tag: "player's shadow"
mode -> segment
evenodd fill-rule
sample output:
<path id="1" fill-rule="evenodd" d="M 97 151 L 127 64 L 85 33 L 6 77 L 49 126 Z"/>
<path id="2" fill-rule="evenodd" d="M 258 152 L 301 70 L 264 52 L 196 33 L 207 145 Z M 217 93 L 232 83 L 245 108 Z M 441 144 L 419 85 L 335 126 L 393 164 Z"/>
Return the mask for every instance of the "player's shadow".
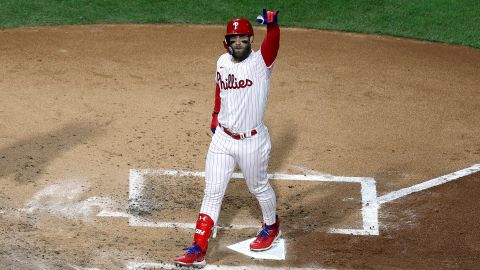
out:
<path id="1" fill-rule="evenodd" d="M 65 125 L 60 128 L 47 133 L 43 133 L 20 140 L 11 145 L 9 145 L 0 149 L 0 176 L 1 178 L 13 175 L 16 182 L 20 183 L 35 182 L 41 176 L 45 169 L 52 160 L 59 157 L 63 153 L 79 144 L 84 143 L 90 138 L 97 135 L 102 129 L 93 123 L 81 122 L 72 122 Z"/>
<path id="2" fill-rule="evenodd" d="M 350 222 L 361 222 L 361 198 L 353 199 L 349 205 L 343 203 L 342 198 L 335 189 L 325 189 L 325 183 L 308 182 L 302 184 L 314 186 L 307 189 L 301 189 L 298 183 L 294 184 L 288 184 L 289 193 L 281 195 L 277 192 L 277 213 L 281 220 L 281 226 L 284 238 L 288 240 L 298 238 L 310 233 L 320 233 L 329 236 L 328 229 L 341 227 Z M 269 173 L 279 172 L 295 146 L 298 138 L 295 134 L 296 126 L 293 121 L 287 121 L 280 130 L 276 129 L 271 129 L 272 141 L 272 149 L 270 162 Z M 227 193 L 224 202 L 237 207 L 228 207 L 228 211 L 234 211 L 226 218 L 222 218 L 222 223 L 233 224 L 233 218 L 239 213 L 241 208 L 248 207 L 249 211 L 248 215 L 258 220 L 259 230 L 262 219 L 260 208 L 253 195 L 249 197 L 252 203 L 246 202 L 243 192 L 249 192 L 245 185 L 240 185 L 245 187 L 245 191 L 235 191 L 231 188 Z M 221 247 L 213 240 L 210 254 L 215 254 L 210 258 L 213 262 L 223 260 L 236 259 L 237 254 Z M 285 181 L 270 180 L 273 188 L 278 191 L 282 184 L 285 190 Z M 315 248 L 315 243 L 297 243 L 293 241 L 294 245 L 304 248 Z M 242 193 L 243 195 L 227 199 L 228 193 Z M 352 184 L 352 189 L 358 189 L 359 194 L 361 187 L 356 184 Z M 307 205 L 302 203 L 303 198 L 311 198 Z M 352 228 L 362 229 L 361 225 L 355 224 Z M 243 199 L 239 204 L 235 199 Z M 253 237 L 256 235 L 252 234 L 245 237 Z M 346 207 L 344 209 L 338 207 Z"/>
<path id="3" fill-rule="evenodd" d="M 269 173 L 279 172 L 277 171 L 284 165 L 285 161 L 290 154 L 295 145 L 298 138 L 296 134 L 297 126 L 295 122 L 291 119 L 284 122 L 280 130 L 272 129 L 270 131 L 272 143 L 272 148 L 269 163 Z"/>
<path id="4" fill-rule="evenodd" d="M 316 248 L 319 243 L 308 241 L 297 241 L 297 239 L 305 239 L 305 235 L 312 234 L 321 235 L 322 238 L 331 239 L 338 236 L 337 240 L 343 236 L 335 234 L 327 233 L 327 229 L 338 228 L 338 224 L 345 224 L 345 220 L 352 220 L 352 215 L 339 215 L 338 212 L 343 212 L 343 210 L 336 207 L 332 207 L 332 203 L 341 201 L 343 199 L 339 195 L 333 192 L 326 193 L 322 185 L 305 190 L 301 190 L 294 186 L 286 197 L 285 195 L 277 199 L 277 213 L 280 217 L 282 234 L 282 238 L 288 242 L 289 249 L 299 248 L 298 249 Z M 221 246 L 218 241 L 211 241 L 209 253 L 210 263 L 218 263 L 222 261 L 238 260 L 238 253 L 234 252 Z M 232 244 L 255 237 L 255 232 L 251 230 L 244 230 L 244 232 L 239 233 L 241 238 L 232 239 L 229 244 Z M 306 205 L 302 205 L 301 201 L 302 197 L 315 197 L 316 194 L 322 194 L 318 198 L 311 201 Z M 297 255 L 289 254 L 289 260 L 296 260 L 301 259 Z M 360 202 L 352 202 L 361 212 Z M 255 217 L 259 216 L 261 223 L 261 212 L 254 214 Z M 219 234 L 234 234 L 226 231 Z M 355 214 L 358 219 L 362 217 Z M 273 180 L 272 182 L 282 182 Z"/>

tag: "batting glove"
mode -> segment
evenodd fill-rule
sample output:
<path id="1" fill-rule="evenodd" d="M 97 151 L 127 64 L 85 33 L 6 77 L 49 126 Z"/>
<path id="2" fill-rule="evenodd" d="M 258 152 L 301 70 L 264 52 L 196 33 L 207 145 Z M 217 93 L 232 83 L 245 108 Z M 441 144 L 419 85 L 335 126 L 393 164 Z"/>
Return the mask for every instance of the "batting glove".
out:
<path id="1" fill-rule="evenodd" d="M 276 24 L 278 21 L 277 17 L 279 13 L 279 10 L 275 11 L 267 11 L 265 7 L 263 10 L 263 15 L 259 15 L 256 20 L 259 24 L 270 25 Z"/>

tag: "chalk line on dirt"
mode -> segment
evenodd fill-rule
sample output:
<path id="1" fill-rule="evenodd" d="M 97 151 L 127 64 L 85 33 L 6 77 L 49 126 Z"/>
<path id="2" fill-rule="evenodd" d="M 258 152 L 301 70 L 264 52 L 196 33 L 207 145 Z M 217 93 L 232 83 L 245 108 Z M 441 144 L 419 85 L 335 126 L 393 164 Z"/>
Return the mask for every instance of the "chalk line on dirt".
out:
<path id="1" fill-rule="evenodd" d="M 400 198 L 416 192 L 422 191 L 436 186 L 444 184 L 451 181 L 456 180 L 469 175 L 480 171 L 480 164 L 476 164 L 472 166 L 449 174 L 426 181 L 412 186 L 395 191 L 389 193 L 382 196 L 378 197 L 378 203 L 382 204 L 393 201 Z"/>
<path id="2" fill-rule="evenodd" d="M 70 180 L 59 183 L 52 184 L 45 187 L 33 195 L 32 199 L 26 203 L 26 207 L 15 210 L 19 213 L 25 213 L 30 214 L 38 212 L 45 212 L 51 215 L 61 216 L 70 219 L 88 219 L 88 218 L 96 215 L 103 210 L 108 209 L 112 209 L 115 203 L 110 197 L 90 197 L 84 200 L 81 200 L 82 195 L 88 188 L 87 184 L 80 180 Z"/>
<path id="3" fill-rule="evenodd" d="M 328 232 L 332 233 L 362 235 L 378 235 L 378 205 L 376 201 L 376 184 L 374 178 L 368 177 L 351 177 L 327 175 L 323 174 L 307 175 L 299 175 L 279 173 L 273 173 L 268 175 L 271 180 L 290 181 L 313 181 L 326 182 L 349 183 L 361 184 L 362 208 L 361 212 L 363 226 L 359 229 L 329 229 Z M 185 177 L 205 177 L 205 172 L 200 172 L 180 170 L 152 169 L 130 169 L 129 174 L 129 209 L 142 209 L 143 206 L 148 205 L 148 199 L 144 198 L 143 193 L 146 175 Z M 167 228 L 177 228 L 194 229 L 195 223 L 181 223 L 177 222 L 153 221 L 147 219 L 124 213 L 102 211 L 100 216 L 124 217 L 128 217 L 130 226 L 137 226 Z M 259 228 L 257 224 L 230 224 L 224 227 L 217 227 L 220 229 L 234 229 Z M 244 178 L 242 173 L 234 173 L 231 179 L 240 179 Z"/>

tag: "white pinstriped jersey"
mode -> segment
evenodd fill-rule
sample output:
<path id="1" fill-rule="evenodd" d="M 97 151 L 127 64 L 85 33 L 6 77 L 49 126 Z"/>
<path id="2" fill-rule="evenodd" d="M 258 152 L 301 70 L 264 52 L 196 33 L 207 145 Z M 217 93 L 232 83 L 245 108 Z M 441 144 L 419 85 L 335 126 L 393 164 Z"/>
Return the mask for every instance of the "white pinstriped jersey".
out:
<path id="1" fill-rule="evenodd" d="M 217 62 L 216 82 L 220 88 L 221 108 L 218 116 L 218 120 L 220 124 L 236 133 L 251 131 L 263 123 L 263 118 L 268 99 L 269 91 L 269 83 L 273 64 L 267 68 L 260 49 L 256 52 L 253 51 L 246 59 L 239 63 L 235 63 L 232 56 L 227 53 L 221 55 Z"/>

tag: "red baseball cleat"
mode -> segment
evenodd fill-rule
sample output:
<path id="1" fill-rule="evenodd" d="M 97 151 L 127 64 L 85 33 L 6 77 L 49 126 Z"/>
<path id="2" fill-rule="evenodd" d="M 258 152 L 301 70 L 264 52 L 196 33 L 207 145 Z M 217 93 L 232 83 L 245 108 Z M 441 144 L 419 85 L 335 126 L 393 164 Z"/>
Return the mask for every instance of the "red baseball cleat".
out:
<path id="1" fill-rule="evenodd" d="M 206 260 L 205 262 L 206 252 L 202 252 L 198 245 L 194 242 L 193 245 L 194 246 L 185 248 L 186 251 L 184 255 L 175 259 L 175 265 L 177 266 L 184 267 L 182 266 L 189 267 L 202 268 L 206 266 Z"/>
<path id="2" fill-rule="evenodd" d="M 250 250 L 253 251 L 262 251 L 270 249 L 273 245 L 274 242 L 279 238 L 281 234 L 280 228 L 280 222 L 278 216 L 276 216 L 276 223 L 271 225 L 266 225 L 264 222 L 262 225 L 262 230 L 258 233 L 257 237 L 250 245 Z"/>

